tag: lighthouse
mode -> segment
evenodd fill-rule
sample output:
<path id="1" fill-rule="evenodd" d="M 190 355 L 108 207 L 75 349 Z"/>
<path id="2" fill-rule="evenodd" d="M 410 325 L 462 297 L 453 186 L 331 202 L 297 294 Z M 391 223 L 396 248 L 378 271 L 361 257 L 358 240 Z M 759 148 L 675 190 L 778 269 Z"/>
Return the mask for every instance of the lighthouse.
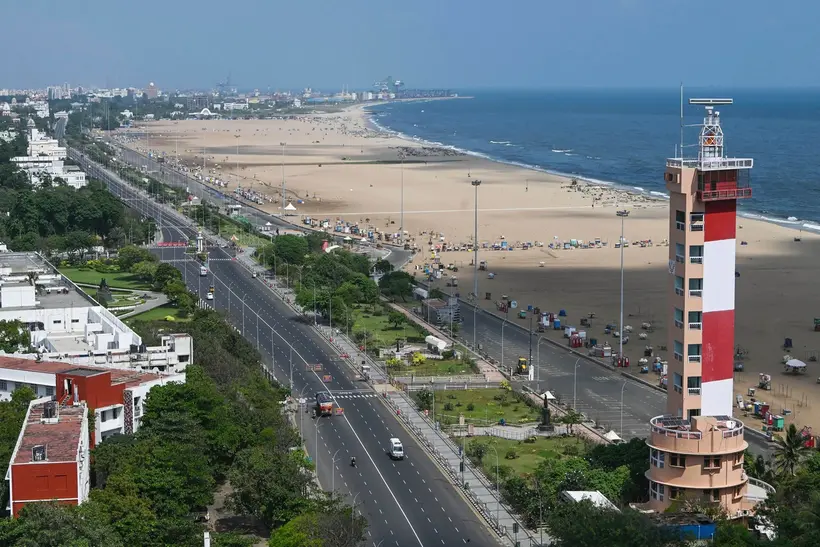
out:
<path id="1" fill-rule="evenodd" d="M 664 178 L 669 195 L 669 260 L 668 265 L 669 309 L 667 414 L 651 419 L 649 439 L 650 465 L 647 475 L 650 485 L 649 507 L 657 511 L 666 511 L 674 502 L 686 499 L 720 504 L 732 519 L 750 515 L 758 503 L 774 490 L 769 485 L 749 478 L 743 470 L 743 455 L 747 445 L 744 439 L 744 424 L 732 417 L 734 360 L 736 219 L 738 200 L 752 197 L 749 179 L 754 159 L 728 157 L 718 108 L 731 105 L 732 98 L 689 99 L 689 104 L 703 107 L 705 112 L 696 144 L 697 153 L 686 157 L 682 141 L 679 157 L 667 159 Z"/>

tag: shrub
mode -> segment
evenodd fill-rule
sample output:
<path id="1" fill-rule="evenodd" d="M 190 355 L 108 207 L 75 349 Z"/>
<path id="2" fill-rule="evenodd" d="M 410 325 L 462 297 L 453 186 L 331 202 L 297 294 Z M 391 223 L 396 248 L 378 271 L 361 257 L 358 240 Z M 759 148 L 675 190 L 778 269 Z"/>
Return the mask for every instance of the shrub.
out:
<path id="1" fill-rule="evenodd" d="M 475 409 L 475 405 L 472 403 L 468 403 L 467 407 L 466 408 L 467 411 L 472 411 Z"/>
<path id="2" fill-rule="evenodd" d="M 534 436 L 530 436 L 530 437 L 525 438 L 523 442 L 529 444 L 534 444 L 536 441 L 536 437 Z"/>
<path id="3" fill-rule="evenodd" d="M 378 317 L 384 315 L 384 311 L 380 308 L 376 308 L 373 312 L 373 316 Z"/>
<path id="4" fill-rule="evenodd" d="M 519 458 L 517 452 L 514 448 L 510 448 L 506 453 L 505 455 L 505 459 L 512 460 Z"/>
<path id="5" fill-rule="evenodd" d="M 448 402 L 444 404 L 444 410 L 447 411 L 452 411 L 453 409 L 454 408 L 452 403 L 450 402 Z"/>

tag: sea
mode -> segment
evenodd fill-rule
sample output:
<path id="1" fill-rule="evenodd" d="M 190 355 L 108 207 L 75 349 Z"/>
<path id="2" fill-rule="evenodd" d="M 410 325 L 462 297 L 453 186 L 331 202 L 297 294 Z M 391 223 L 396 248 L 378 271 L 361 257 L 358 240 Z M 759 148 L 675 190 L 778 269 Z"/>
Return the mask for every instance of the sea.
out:
<path id="1" fill-rule="evenodd" d="M 477 157 L 619 187 L 663 199 L 666 195 L 663 177 L 666 157 L 675 157 L 681 138 L 680 89 L 658 90 L 551 90 L 529 91 L 492 90 L 459 92 L 470 98 L 387 103 L 369 108 L 371 122 L 376 128 L 428 145 L 449 147 Z M 727 157 L 754 158 L 751 180 L 754 197 L 740 201 L 741 215 L 807 230 L 820 231 L 820 90 L 758 90 L 684 89 L 684 97 L 732 97 L 735 103 L 717 108 L 721 115 Z M 704 107 L 684 104 L 684 156 L 695 157 L 698 132 L 704 116 Z"/>

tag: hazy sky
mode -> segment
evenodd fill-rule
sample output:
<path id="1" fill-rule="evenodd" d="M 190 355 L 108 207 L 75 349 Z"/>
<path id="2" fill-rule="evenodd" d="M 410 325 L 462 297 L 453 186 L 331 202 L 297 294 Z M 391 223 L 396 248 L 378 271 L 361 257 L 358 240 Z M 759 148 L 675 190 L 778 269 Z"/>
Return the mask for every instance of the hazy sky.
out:
<path id="1" fill-rule="evenodd" d="M 140 0 L 133 2 L 102 0 L 7 0 L 3 12 L 6 51 L 0 76 L 0 87 L 35 87 L 64 82 L 83 85 L 143 87 L 152 80 L 162 89 L 212 86 L 229 73 L 240 88 L 281 89 L 311 86 L 319 89 L 364 88 L 389 75 L 406 82 L 407 87 L 447 87 L 457 89 L 485 87 L 668 87 L 682 80 L 689 86 L 754 87 L 820 86 L 820 0 L 336 0 Z"/>

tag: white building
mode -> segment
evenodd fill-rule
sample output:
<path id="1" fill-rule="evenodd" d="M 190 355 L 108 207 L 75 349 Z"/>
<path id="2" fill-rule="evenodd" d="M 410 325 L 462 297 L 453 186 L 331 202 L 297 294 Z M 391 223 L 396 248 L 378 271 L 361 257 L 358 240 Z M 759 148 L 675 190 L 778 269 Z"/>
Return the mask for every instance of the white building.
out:
<path id="1" fill-rule="evenodd" d="M 182 372 L 193 357 L 192 338 L 186 334 L 170 334 L 162 337 L 160 346 L 146 346 L 140 337 L 107 309 L 96 302 L 36 253 L 8 253 L 0 256 L 0 320 L 18 320 L 26 324 L 30 332 L 30 343 L 34 351 L 23 348 L 15 357 L 31 360 L 60 361 L 73 364 L 156 372 Z"/>
<path id="2" fill-rule="evenodd" d="M 67 185 L 77 189 L 84 187 L 87 183 L 86 174 L 75 166 L 67 166 L 63 163 L 66 158 L 66 147 L 60 147 L 58 141 L 49 137 L 34 127 L 29 127 L 29 136 L 28 155 L 15 157 L 10 160 L 21 169 L 26 171 L 33 186 L 39 186 L 43 178 L 47 175 L 53 180 L 59 178 L 63 180 Z"/>
<path id="3" fill-rule="evenodd" d="M 237 101 L 223 103 L 223 110 L 231 111 L 236 110 L 248 110 L 249 106 L 247 100 L 235 102 Z"/>

